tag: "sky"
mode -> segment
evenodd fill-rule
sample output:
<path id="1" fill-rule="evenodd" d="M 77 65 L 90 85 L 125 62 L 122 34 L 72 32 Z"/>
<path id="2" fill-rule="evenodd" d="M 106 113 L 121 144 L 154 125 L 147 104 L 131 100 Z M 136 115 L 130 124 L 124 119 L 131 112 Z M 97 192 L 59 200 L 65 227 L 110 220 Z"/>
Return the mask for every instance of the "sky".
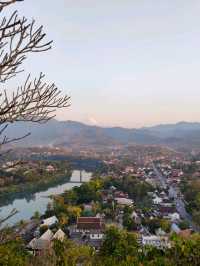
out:
<path id="1" fill-rule="evenodd" d="M 61 0 L 57 1 L 43 0 L 26 0 L 15 5 L 11 8 L 18 9 L 20 15 L 36 19 L 38 25 L 42 24 L 49 39 L 54 40 L 53 49 L 45 53 L 31 55 L 25 63 L 26 74 L 31 71 L 32 76 L 37 75 L 42 71 L 46 74 L 46 80 L 54 82 L 66 94 L 71 95 L 71 108 L 58 111 L 57 116 L 58 120 L 75 120 L 90 124 L 105 126 L 112 126 L 135 127 L 148 126 L 163 123 L 175 123 L 179 121 L 200 121 L 200 0 L 194 0 Z M 24 77 L 17 77 L 15 83 Z"/>

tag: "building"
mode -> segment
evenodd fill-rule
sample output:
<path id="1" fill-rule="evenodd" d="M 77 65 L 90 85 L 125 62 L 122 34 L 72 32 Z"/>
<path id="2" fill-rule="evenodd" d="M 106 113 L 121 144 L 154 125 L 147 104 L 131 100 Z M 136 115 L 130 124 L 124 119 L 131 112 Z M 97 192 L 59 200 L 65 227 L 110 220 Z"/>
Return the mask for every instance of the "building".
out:
<path id="1" fill-rule="evenodd" d="M 63 242 L 65 237 L 65 233 L 60 229 L 54 234 L 53 239 L 59 240 L 59 241 Z"/>
<path id="2" fill-rule="evenodd" d="M 155 195 L 152 201 L 153 201 L 154 204 L 157 205 L 161 203 L 162 203 L 163 199 L 162 201 L 162 198 L 161 198 L 156 195 Z"/>
<path id="3" fill-rule="evenodd" d="M 58 220 L 56 216 L 51 216 L 53 217 L 50 217 L 46 219 L 43 220 L 41 226 L 45 226 L 50 227 L 56 224 L 57 222 L 58 224 Z"/>
<path id="4" fill-rule="evenodd" d="M 86 233 L 95 232 L 93 231 L 100 232 L 104 229 L 104 225 L 101 218 L 95 217 L 78 217 L 77 220 L 76 228 L 76 232 Z"/>
<path id="5" fill-rule="evenodd" d="M 180 217 L 179 213 L 175 212 L 173 213 L 171 213 L 168 215 L 172 222 L 177 221 L 181 220 L 180 219 Z"/>
<path id="6" fill-rule="evenodd" d="M 121 207 L 129 206 L 129 207 L 133 206 L 133 202 L 134 204 L 133 200 L 126 198 L 119 198 L 118 197 L 114 198 L 114 199 L 118 205 L 123 206 Z"/>
<path id="7" fill-rule="evenodd" d="M 60 228 L 54 235 L 53 233 L 49 228 L 43 235 L 38 238 L 33 238 L 29 243 L 27 246 L 28 249 L 32 251 L 34 255 L 41 255 L 42 252 L 46 250 L 50 250 L 52 246 L 52 241 L 55 239 L 62 241 L 64 241 L 65 235 L 65 234 Z"/>
<path id="8" fill-rule="evenodd" d="M 170 243 L 168 237 L 164 236 L 150 235 L 152 236 L 142 236 L 141 242 L 142 246 L 148 245 L 149 246 L 153 246 L 160 249 L 170 248 Z"/>
<path id="9" fill-rule="evenodd" d="M 70 229 L 70 238 L 74 240 L 76 242 L 80 244 L 86 244 L 91 246 L 98 250 L 101 246 L 104 235 L 105 224 L 103 223 L 101 218 L 97 217 L 79 217 L 75 226 L 71 226 Z"/>

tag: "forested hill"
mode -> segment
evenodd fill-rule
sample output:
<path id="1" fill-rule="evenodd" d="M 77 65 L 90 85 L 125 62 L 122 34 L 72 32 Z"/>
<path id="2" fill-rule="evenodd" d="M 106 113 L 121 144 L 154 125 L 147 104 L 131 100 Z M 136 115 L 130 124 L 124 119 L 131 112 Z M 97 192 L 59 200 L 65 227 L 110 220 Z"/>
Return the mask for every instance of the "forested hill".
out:
<path id="1" fill-rule="evenodd" d="M 7 131 L 8 137 L 16 137 L 21 136 L 31 131 L 31 136 L 24 139 L 17 144 L 21 146 L 54 145 L 71 146 L 75 145 L 78 146 L 110 146 L 118 144 L 144 144 L 151 145 L 160 144 L 175 148 L 185 147 L 187 148 L 200 147 L 200 123 L 194 123 L 182 122 L 175 124 L 165 124 L 152 127 L 148 127 L 137 129 L 133 129 L 118 127 L 103 127 L 87 125 L 79 122 L 71 121 L 58 121 L 54 119 L 45 124 L 40 125 L 33 123 L 19 123 L 10 126 Z"/>

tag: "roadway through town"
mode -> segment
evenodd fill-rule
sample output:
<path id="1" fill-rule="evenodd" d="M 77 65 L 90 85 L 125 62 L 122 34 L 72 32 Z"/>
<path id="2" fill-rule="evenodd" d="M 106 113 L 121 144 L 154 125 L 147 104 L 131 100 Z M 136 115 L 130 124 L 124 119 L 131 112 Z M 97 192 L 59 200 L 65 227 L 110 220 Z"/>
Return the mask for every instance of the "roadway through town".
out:
<path id="1" fill-rule="evenodd" d="M 168 192 L 170 189 L 170 192 L 172 196 L 174 199 L 174 201 L 176 208 L 177 211 L 183 219 L 187 221 L 192 229 L 196 232 L 200 232 L 200 227 L 193 223 L 191 215 L 186 211 L 186 210 L 184 201 L 181 196 L 182 195 L 178 195 L 177 190 L 172 186 L 168 186 L 167 182 L 167 178 L 160 172 L 154 163 L 153 164 L 153 169 L 156 176 L 160 184 L 161 188 L 166 189 L 168 188 Z"/>

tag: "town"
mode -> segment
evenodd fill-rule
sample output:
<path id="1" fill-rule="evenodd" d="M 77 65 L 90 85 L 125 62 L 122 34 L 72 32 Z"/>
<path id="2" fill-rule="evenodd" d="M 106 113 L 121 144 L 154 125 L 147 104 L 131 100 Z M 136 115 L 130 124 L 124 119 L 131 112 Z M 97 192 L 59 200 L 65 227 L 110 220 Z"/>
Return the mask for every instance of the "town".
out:
<path id="1" fill-rule="evenodd" d="M 79 246 L 88 246 L 99 252 L 105 240 L 109 228 L 115 228 L 118 230 L 125 230 L 132 233 L 136 236 L 138 247 L 143 248 L 146 246 L 151 246 L 161 250 L 169 249 L 173 246 L 172 235 L 177 235 L 183 238 L 187 239 L 196 233 L 200 233 L 200 226 L 197 213 L 198 209 L 196 211 L 196 217 L 190 210 L 189 206 L 192 202 L 187 202 L 188 195 L 184 192 L 186 179 L 189 173 L 190 179 L 188 182 L 197 184 L 200 171 L 200 162 L 181 153 L 175 153 L 170 151 L 157 149 L 157 153 L 155 147 L 147 147 L 147 149 L 137 147 L 137 153 L 139 160 L 134 160 L 136 151 L 127 154 L 123 154 L 124 151 L 110 151 L 110 154 L 105 157 L 100 154 L 98 158 L 101 162 L 93 173 L 90 181 L 81 183 L 60 195 L 52 195 L 53 201 L 48 204 L 45 214 L 41 214 L 36 211 L 30 221 L 21 221 L 13 227 L 14 232 L 13 236 L 22 238 L 25 244 L 26 250 L 36 256 L 42 256 L 43 253 L 51 250 L 55 239 L 62 242 L 68 239 Z M 47 163 L 43 164 L 47 172 L 56 173 L 55 162 L 51 164 Z M 85 154 L 82 160 L 88 160 L 89 156 Z M 19 165 L 14 166 L 13 160 L 13 168 L 19 168 Z M 14 170 L 9 168 L 7 171 L 11 172 Z M 58 148 L 54 156 L 58 155 Z M 37 160 L 33 163 L 37 166 Z M 48 153 L 48 157 L 53 155 Z"/>

